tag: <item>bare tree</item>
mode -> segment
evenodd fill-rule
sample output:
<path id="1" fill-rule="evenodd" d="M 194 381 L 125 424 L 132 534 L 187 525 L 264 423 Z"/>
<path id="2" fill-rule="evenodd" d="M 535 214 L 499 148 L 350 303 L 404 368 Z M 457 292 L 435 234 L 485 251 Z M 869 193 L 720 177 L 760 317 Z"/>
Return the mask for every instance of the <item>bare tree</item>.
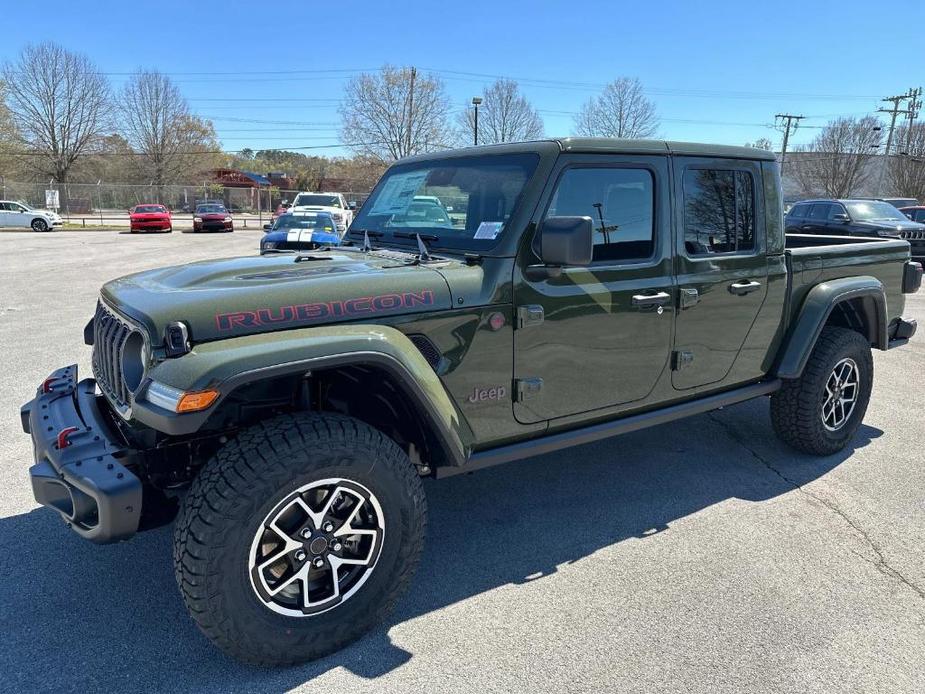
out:
<path id="1" fill-rule="evenodd" d="M 14 164 L 15 143 L 20 139 L 15 127 L 10 113 L 5 104 L 6 100 L 6 95 L 4 83 L 0 80 L 0 177 L 9 176 L 12 172 Z"/>
<path id="2" fill-rule="evenodd" d="M 794 175 L 805 192 L 822 194 L 836 198 L 848 197 L 865 184 L 870 176 L 869 162 L 880 142 L 880 122 L 873 115 L 861 118 L 843 117 L 830 121 L 810 144 L 800 149 L 801 154 L 789 161 L 788 166 L 793 165 Z"/>
<path id="3" fill-rule="evenodd" d="M 635 78 L 621 77 L 608 84 L 600 96 L 590 98 L 581 108 L 575 119 L 575 130 L 578 135 L 623 138 L 646 138 L 655 136 L 659 126 L 659 121 L 654 104 L 644 94 L 641 82 Z"/>
<path id="4" fill-rule="evenodd" d="M 85 56 L 70 52 L 52 42 L 25 47 L 16 62 L 5 62 L 0 73 L 7 89 L 7 104 L 24 147 L 34 154 L 34 167 L 63 185 L 67 182 L 69 172 L 77 160 L 91 149 L 106 127 L 109 101 L 109 87 L 106 80 Z"/>
<path id="5" fill-rule="evenodd" d="M 888 172 L 891 189 L 891 194 L 906 197 L 913 197 L 920 200 L 925 200 L 925 123 L 918 123 L 911 126 L 905 126 L 897 129 L 895 136 L 896 150 L 899 154 L 890 156 L 888 164 Z"/>
<path id="6" fill-rule="evenodd" d="M 414 154 L 442 149 L 449 145 L 451 136 L 448 120 L 450 106 L 443 84 L 436 76 L 418 74 L 414 68 L 399 68 L 384 66 L 379 73 L 363 73 L 351 79 L 346 86 L 344 100 L 339 109 L 342 120 L 341 137 L 345 145 L 358 154 L 372 156 L 383 161 L 392 161 Z"/>
<path id="7" fill-rule="evenodd" d="M 773 144 L 770 139 L 765 137 L 761 137 L 753 142 L 746 142 L 744 146 L 749 147 L 760 149 L 768 151 L 773 151 Z"/>
<path id="8" fill-rule="evenodd" d="M 211 126 L 191 113 L 187 102 L 178 89 L 166 75 L 152 71 L 138 71 L 124 86 L 118 97 L 118 107 L 122 132 L 134 150 L 138 153 L 151 183 L 159 189 L 165 184 L 177 181 L 195 165 L 191 158 L 214 144 L 214 132 Z"/>
<path id="9" fill-rule="evenodd" d="M 489 144 L 533 140 L 543 137 L 544 129 L 543 122 L 538 112 L 522 94 L 516 81 L 500 78 L 483 92 L 483 101 L 479 108 L 478 133 L 478 144 Z M 467 108 L 459 117 L 460 142 L 467 145 L 474 143 L 475 121 L 475 108 Z"/>

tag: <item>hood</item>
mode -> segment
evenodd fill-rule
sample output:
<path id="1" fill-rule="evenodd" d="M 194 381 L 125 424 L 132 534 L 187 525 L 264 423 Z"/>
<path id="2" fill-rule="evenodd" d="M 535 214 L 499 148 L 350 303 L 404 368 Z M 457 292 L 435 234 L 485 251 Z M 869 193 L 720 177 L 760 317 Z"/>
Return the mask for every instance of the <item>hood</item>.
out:
<path id="1" fill-rule="evenodd" d="M 453 304 L 447 282 L 439 271 L 431 266 L 408 264 L 409 254 L 382 251 L 365 254 L 357 252 L 328 251 L 312 253 L 311 258 L 297 263 L 291 254 L 234 258 L 200 262 L 137 273 L 106 283 L 101 292 L 103 301 L 143 325 L 155 344 L 160 344 L 166 327 L 170 322 L 183 321 L 188 325 L 192 342 L 199 342 L 279 330 L 357 320 L 374 321 L 385 316 L 449 309 Z"/>
<path id="2" fill-rule="evenodd" d="M 921 231 L 925 230 L 925 224 L 920 223 L 909 220 L 872 220 L 868 221 L 858 221 L 856 224 L 875 230 L 894 231 L 898 233 L 905 231 Z"/>
<path id="3" fill-rule="evenodd" d="M 131 219 L 162 219 L 168 217 L 170 213 L 164 212 L 151 212 L 147 213 L 132 213 L 130 216 Z"/>
<path id="4" fill-rule="evenodd" d="M 197 213 L 193 216 L 198 217 L 204 220 L 223 220 L 227 217 L 231 216 L 231 212 L 216 213 L 212 212 L 210 213 Z"/>

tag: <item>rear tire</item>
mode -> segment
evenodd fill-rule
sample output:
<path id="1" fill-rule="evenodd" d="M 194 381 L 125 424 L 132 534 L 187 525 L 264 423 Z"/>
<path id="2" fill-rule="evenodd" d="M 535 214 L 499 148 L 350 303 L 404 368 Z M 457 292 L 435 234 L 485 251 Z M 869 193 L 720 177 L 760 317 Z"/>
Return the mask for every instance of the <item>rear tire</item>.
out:
<path id="1" fill-rule="evenodd" d="M 831 455 L 843 449 L 854 436 L 862 421 L 869 403 L 873 381 L 873 361 L 870 346 L 866 338 L 855 331 L 836 327 L 825 327 L 820 335 L 801 376 L 796 379 L 785 379 L 782 386 L 771 398 L 771 416 L 773 427 L 778 437 L 794 448 L 813 455 Z"/>
<path id="2" fill-rule="evenodd" d="M 203 467 L 185 499 L 175 526 L 174 547 L 175 574 L 187 608 L 201 630 L 224 652 L 246 663 L 278 665 L 302 662 L 328 654 L 357 639 L 381 620 L 409 585 L 419 560 L 426 522 L 426 504 L 420 479 L 410 460 L 394 441 L 366 424 L 344 416 L 301 413 L 269 419 L 239 433 Z"/>

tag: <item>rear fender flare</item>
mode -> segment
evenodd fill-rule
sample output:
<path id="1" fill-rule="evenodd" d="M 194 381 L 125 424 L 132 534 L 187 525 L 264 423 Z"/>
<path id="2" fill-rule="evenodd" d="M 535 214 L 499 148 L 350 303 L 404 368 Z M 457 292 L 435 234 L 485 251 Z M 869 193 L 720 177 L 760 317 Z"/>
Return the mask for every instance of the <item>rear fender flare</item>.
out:
<path id="1" fill-rule="evenodd" d="M 149 373 L 150 378 L 180 390 L 193 391 L 214 388 L 220 390 L 220 398 L 204 412 L 178 415 L 153 406 L 142 400 L 134 403 L 133 414 L 139 421 L 167 434 L 182 435 L 197 432 L 223 400 L 237 388 L 264 379 L 347 365 L 364 365 L 382 368 L 394 378 L 422 415 L 441 446 L 448 464 L 461 465 L 467 459 L 473 435 L 468 424 L 460 414 L 436 373 L 413 343 L 400 331 L 383 325 L 351 325 L 300 329 L 234 338 L 198 345 L 188 354 L 180 358 L 165 360 Z"/>
<path id="2" fill-rule="evenodd" d="M 888 349 L 888 318 L 886 298 L 882 283 L 873 276 L 858 276 L 821 282 L 810 290 L 794 320 L 793 325 L 781 349 L 781 355 L 773 372 L 775 376 L 788 379 L 798 378 L 802 373 L 819 336 L 837 305 L 856 299 L 867 299 L 862 304 L 870 342 L 873 347 L 883 350 Z"/>

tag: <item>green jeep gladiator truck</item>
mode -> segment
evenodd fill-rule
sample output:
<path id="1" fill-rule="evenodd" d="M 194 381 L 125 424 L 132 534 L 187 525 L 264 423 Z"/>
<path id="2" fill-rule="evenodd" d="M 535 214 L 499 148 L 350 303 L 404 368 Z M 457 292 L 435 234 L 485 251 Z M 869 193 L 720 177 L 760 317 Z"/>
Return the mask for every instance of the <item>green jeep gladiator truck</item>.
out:
<path id="1" fill-rule="evenodd" d="M 865 415 L 873 379 L 872 350 L 902 346 L 915 332 L 916 322 L 903 317 L 904 295 L 920 288 L 922 271 L 906 241 L 784 235 L 778 166 L 771 153 L 752 149 L 656 141 L 563 139 L 440 152 L 398 161 L 382 177 L 338 248 L 201 262 L 133 274 L 105 284 L 83 339 L 92 347 L 93 378 L 79 380 L 76 365 L 54 370 L 20 414 L 35 446 L 31 480 L 36 500 L 56 511 L 76 534 L 99 543 L 126 540 L 139 531 L 176 520 L 173 562 L 182 595 L 197 626 L 224 651 L 247 662 L 269 664 L 298 662 L 331 652 L 363 634 L 384 616 L 411 581 L 421 550 L 427 516 L 421 477 L 441 478 L 613 436 L 754 398 L 770 395 L 770 422 L 783 441 L 806 454 L 829 455 L 847 446 Z"/>

